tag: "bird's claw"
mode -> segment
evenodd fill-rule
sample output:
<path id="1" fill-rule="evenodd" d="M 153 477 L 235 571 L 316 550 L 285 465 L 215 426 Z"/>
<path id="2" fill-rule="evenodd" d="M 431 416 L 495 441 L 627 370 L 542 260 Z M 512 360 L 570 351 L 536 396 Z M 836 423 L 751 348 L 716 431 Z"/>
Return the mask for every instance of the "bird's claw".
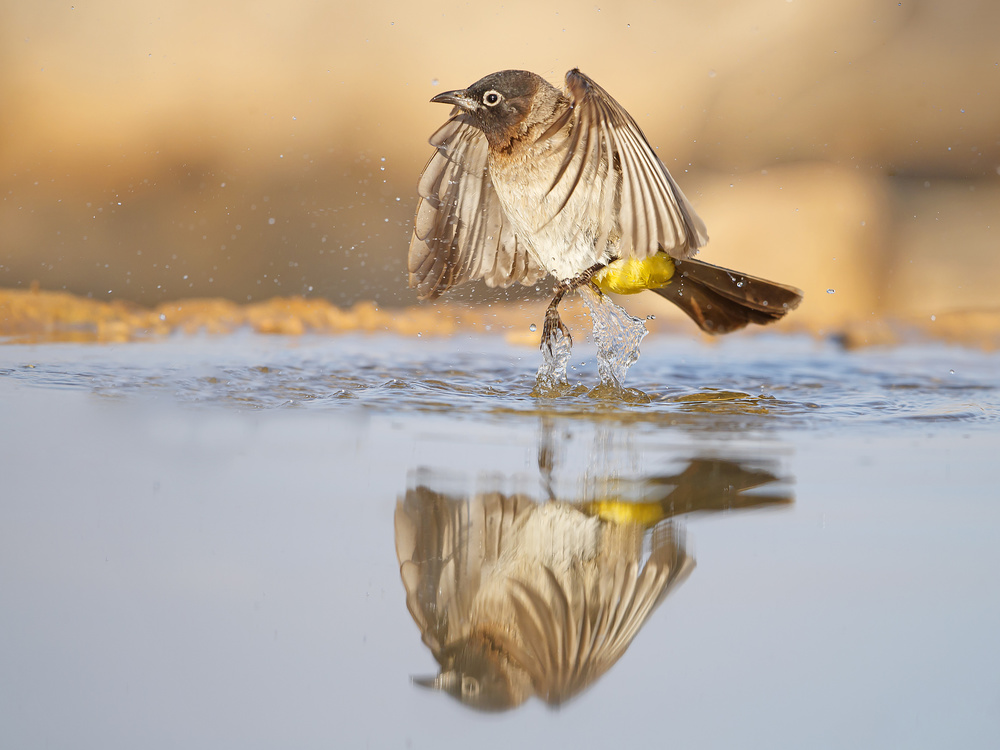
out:
<path id="1" fill-rule="evenodd" d="M 543 352 L 547 350 L 552 356 L 561 335 L 571 347 L 572 345 L 572 337 L 569 329 L 562 321 L 557 309 L 550 308 L 546 310 L 541 339 L 540 348 Z"/>

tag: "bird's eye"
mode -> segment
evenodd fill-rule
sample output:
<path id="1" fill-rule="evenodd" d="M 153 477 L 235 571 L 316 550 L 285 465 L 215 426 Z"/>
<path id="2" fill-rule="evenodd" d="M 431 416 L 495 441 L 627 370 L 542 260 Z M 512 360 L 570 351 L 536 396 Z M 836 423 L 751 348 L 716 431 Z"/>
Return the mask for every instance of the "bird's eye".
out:
<path id="1" fill-rule="evenodd" d="M 495 106 L 501 101 L 502 97 L 497 91 L 493 90 L 488 90 L 483 96 L 483 102 L 488 106 Z"/>
<path id="2" fill-rule="evenodd" d="M 479 691 L 479 683 L 476 679 L 463 675 L 461 685 L 463 695 L 470 697 L 478 695 Z"/>

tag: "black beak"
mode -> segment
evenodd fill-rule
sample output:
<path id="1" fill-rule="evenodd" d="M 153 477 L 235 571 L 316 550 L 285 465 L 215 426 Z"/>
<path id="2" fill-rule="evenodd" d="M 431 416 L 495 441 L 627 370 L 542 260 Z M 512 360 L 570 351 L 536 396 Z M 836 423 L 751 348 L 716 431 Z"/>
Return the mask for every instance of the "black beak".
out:
<path id="1" fill-rule="evenodd" d="M 434 103 L 444 103 L 457 106 L 466 111 L 472 111 L 478 108 L 479 104 L 477 100 L 468 96 L 464 90 L 457 90 L 442 93 L 433 97 L 430 101 Z"/>
<path id="2" fill-rule="evenodd" d="M 447 690 L 455 685 L 458 681 L 458 675 L 452 670 L 441 672 L 439 675 L 426 677 L 411 677 L 412 682 L 422 687 L 438 690 Z"/>

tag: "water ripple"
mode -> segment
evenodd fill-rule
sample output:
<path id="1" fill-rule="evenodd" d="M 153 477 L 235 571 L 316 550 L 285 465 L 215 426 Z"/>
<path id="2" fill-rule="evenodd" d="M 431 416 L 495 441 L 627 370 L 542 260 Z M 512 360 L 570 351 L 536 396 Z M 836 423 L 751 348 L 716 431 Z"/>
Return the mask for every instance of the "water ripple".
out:
<path id="1" fill-rule="evenodd" d="M 539 356 L 489 337 L 431 342 L 388 337 L 288 340 L 248 336 L 216 340 L 200 338 L 124 346 L 42 345 L 0 349 L 0 377 L 37 387 L 83 389 L 105 397 L 165 398 L 188 404 L 259 409 L 341 409 L 345 405 L 388 412 L 424 412 L 478 415 L 560 415 L 585 419 L 677 424 L 718 432 L 830 426 L 842 423 L 897 424 L 923 422 L 974 424 L 996 423 L 1000 414 L 1000 394 L 995 377 L 1000 359 L 994 354 L 929 345 L 882 351 L 845 352 L 833 346 L 795 337 L 738 337 L 710 347 L 692 341 L 663 338 L 648 342 L 626 388 L 601 383 L 594 353 L 579 346 L 580 361 L 568 369 L 569 382 L 542 387 L 534 380 Z"/>

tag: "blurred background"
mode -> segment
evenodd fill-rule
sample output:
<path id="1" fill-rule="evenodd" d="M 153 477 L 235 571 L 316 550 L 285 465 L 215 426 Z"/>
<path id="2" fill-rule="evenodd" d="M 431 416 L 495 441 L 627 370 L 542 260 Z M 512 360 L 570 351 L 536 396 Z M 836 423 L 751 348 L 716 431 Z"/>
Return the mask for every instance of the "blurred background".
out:
<path id="1" fill-rule="evenodd" d="M 414 304 L 404 271 L 418 174 L 429 156 L 428 138 L 449 112 L 429 98 L 503 68 L 528 68 L 560 85 L 565 71 L 576 65 L 606 88 L 633 114 L 707 224 L 711 239 L 701 258 L 802 287 L 807 299 L 793 320 L 818 327 L 883 317 L 927 319 L 961 311 L 996 311 L 1000 261 L 1000 4 L 992 0 L 718 0 L 594 3 L 509 0 L 504 3 L 321 2 L 301 0 L 233 2 L 19 2 L 5 1 L 0 14 L 0 288 L 56 290 L 147 305 L 193 297 L 219 297 L 239 302 L 302 294 L 346 307 L 364 299 L 389 307 Z M 452 296 L 459 299 L 497 299 L 477 284 Z"/>

